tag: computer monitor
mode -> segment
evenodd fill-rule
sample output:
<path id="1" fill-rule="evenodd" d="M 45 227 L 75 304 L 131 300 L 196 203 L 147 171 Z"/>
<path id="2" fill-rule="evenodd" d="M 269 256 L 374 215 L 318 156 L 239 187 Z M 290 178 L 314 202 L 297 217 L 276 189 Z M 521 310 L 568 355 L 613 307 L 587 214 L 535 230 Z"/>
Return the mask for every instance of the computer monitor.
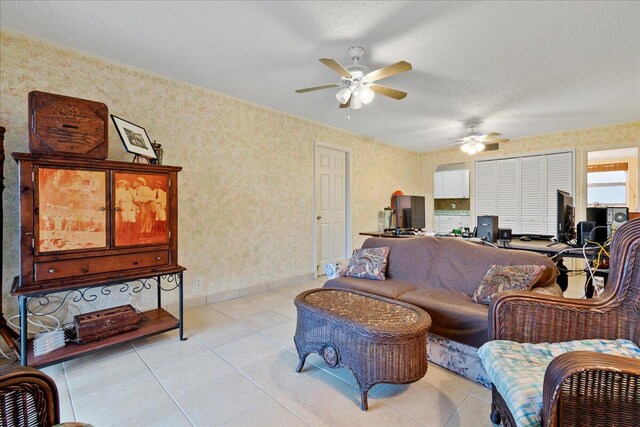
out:
<path id="1" fill-rule="evenodd" d="M 391 202 L 391 207 L 395 210 L 396 222 L 396 230 L 402 230 L 421 229 L 425 228 L 425 197 L 421 196 L 399 195 L 393 195 Z"/>
<path id="2" fill-rule="evenodd" d="M 573 197 L 568 193 L 561 190 L 557 190 L 557 201 L 556 238 L 559 243 L 567 243 L 575 238 L 575 211 Z"/>

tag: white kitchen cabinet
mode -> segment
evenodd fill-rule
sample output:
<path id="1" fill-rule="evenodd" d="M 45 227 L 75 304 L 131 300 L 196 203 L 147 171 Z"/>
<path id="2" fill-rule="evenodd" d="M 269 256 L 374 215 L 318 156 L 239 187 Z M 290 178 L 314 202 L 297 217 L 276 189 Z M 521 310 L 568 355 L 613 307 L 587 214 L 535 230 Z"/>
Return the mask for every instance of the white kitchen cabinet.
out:
<path id="1" fill-rule="evenodd" d="M 434 174 L 434 199 L 469 198 L 469 170 L 450 170 L 448 171 L 436 171 Z"/>
<path id="2" fill-rule="evenodd" d="M 440 199 L 445 198 L 444 195 L 444 171 L 436 171 L 434 174 L 434 198 L 436 199 Z"/>
<path id="3" fill-rule="evenodd" d="M 446 171 L 444 177 L 444 198 L 469 198 L 469 170 L 453 170 L 451 171 Z"/>
<path id="4" fill-rule="evenodd" d="M 446 232 L 450 232 L 454 229 L 460 229 L 464 227 L 469 227 L 470 221 L 470 217 L 467 215 L 435 215 L 434 218 L 434 231 L 442 233 Z"/>

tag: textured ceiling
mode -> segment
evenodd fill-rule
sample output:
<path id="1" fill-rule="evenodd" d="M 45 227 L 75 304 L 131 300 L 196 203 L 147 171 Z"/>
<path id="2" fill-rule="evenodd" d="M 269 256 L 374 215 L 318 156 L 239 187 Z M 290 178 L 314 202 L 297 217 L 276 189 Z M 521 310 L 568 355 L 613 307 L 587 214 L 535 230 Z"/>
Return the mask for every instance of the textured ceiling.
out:
<path id="1" fill-rule="evenodd" d="M 421 152 L 444 148 L 463 132 L 463 123 L 477 119 L 483 132 L 497 131 L 512 138 L 640 119 L 640 2 L 267 2 L 180 2 L 162 1 L 14 2 L 0 1 L 0 22 L 3 26 L 292 114 L 378 139 L 387 143 Z M 379 82 L 410 93 L 401 102 L 378 95 L 371 104 L 357 111 L 338 110 L 334 89 L 302 94 L 293 93 L 298 88 L 339 82 L 339 76 L 317 60 L 328 56 L 348 66 L 347 47 L 361 45 L 367 50 L 361 62 L 375 69 L 404 59 L 412 64 L 414 70 Z"/>

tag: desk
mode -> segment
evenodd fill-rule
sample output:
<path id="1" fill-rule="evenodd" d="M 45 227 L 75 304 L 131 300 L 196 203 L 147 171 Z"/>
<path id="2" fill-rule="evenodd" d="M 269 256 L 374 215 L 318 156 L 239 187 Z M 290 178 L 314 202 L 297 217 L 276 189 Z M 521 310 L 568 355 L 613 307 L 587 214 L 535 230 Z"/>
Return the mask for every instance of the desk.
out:
<path id="1" fill-rule="evenodd" d="M 420 237 L 422 236 L 416 235 L 404 234 L 396 235 L 395 233 L 391 232 L 360 232 L 359 235 L 364 236 L 378 237 L 391 238 L 405 238 Z"/>
<path id="2" fill-rule="evenodd" d="M 584 256 L 582 248 L 575 247 L 560 243 L 549 246 L 549 241 L 545 240 L 519 241 L 521 240 L 517 239 L 510 242 L 509 246 L 505 246 L 500 243 L 496 243 L 496 246 L 503 248 L 530 251 L 545 254 L 551 257 L 558 256 L 569 258 L 583 258 Z M 586 249 L 587 258 L 595 252 L 595 248 L 590 247 Z"/>
<path id="3" fill-rule="evenodd" d="M 554 260 L 560 273 L 556 280 L 562 291 L 566 291 L 568 284 L 568 278 L 567 269 L 563 262 L 563 258 L 584 258 L 585 254 L 589 259 L 595 254 L 598 248 L 594 247 L 589 247 L 584 250 L 582 248 L 570 246 L 563 243 L 559 243 L 549 246 L 550 241 L 542 240 L 522 241 L 517 239 L 506 245 L 501 244 L 497 244 L 498 247 L 507 249 L 531 251 L 547 255 Z M 593 285 L 589 282 L 586 293 L 588 297 L 593 296 Z"/>

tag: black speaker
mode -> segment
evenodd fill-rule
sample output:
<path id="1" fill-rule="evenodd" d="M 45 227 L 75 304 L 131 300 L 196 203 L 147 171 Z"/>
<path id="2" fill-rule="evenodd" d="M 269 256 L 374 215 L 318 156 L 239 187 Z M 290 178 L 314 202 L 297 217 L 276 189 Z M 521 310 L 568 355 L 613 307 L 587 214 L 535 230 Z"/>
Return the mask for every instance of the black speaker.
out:
<path id="1" fill-rule="evenodd" d="M 585 243 L 587 243 L 586 240 L 594 241 L 594 236 L 591 236 L 591 234 L 596 225 L 595 221 L 582 221 L 577 224 L 577 244 L 580 246 L 584 246 Z"/>
<path id="2" fill-rule="evenodd" d="M 497 241 L 498 233 L 498 216 L 477 216 L 477 237 L 489 242 L 493 242 Z"/>
<path id="3" fill-rule="evenodd" d="M 508 228 L 499 228 L 498 233 L 498 242 L 504 243 L 511 242 L 512 238 L 512 229 Z"/>

